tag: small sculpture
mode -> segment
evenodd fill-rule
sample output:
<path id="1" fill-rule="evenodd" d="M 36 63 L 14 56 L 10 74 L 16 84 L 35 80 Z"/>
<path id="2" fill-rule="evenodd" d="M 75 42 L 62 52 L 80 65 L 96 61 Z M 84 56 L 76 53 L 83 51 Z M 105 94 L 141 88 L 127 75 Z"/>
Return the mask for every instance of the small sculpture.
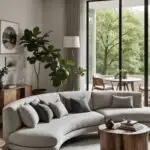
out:
<path id="1" fill-rule="evenodd" d="M 114 121 L 110 118 L 107 122 L 105 119 L 105 124 L 108 129 L 112 129 L 114 126 Z"/>

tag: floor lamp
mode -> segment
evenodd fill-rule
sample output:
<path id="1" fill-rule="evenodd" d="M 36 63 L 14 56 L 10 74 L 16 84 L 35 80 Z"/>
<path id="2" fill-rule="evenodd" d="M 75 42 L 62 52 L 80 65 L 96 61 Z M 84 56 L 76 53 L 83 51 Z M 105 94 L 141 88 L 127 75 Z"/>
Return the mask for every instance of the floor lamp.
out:
<path id="1" fill-rule="evenodd" d="M 64 36 L 63 45 L 63 47 L 72 51 L 72 59 L 75 63 L 76 62 L 75 58 L 74 51 L 75 50 L 80 48 L 80 41 L 79 36 Z M 74 85 L 75 71 L 75 66 L 72 71 L 73 71 L 72 76 L 72 87 L 74 91 Z M 75 65 L 76 67 L 76 64 Z"/>

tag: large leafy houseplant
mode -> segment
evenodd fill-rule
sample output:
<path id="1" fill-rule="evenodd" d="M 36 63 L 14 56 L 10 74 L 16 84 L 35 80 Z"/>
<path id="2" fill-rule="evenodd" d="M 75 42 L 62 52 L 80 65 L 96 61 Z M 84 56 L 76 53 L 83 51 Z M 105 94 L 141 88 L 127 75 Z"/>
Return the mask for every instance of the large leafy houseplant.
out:
<path id="1" fill-rule="evenodd" d="M 30 64 L 34 66 L 34 70 L 36 75 L 37 83 L 37 89 L 39 89 L 39 77 L 40 73 L 41 65 L 43 62 L 45 70 L 46 69 L 49 69 L 49 75 L 52 82 L 52 85 L 57 88 L 58 88 L 65 84 L 66 83 L 71 71 L 71 68 L 75 66 L 74 62 L 72 60 L 68 60 L 62 57 L 61 50 L 54 47 L 54 45 L 48 40 L 49 34 L 52 32 L 48 32 L 44 34 L 42 34 L 38 26 L 32 29 L 34 30 L 25 29 L 24 34 L 21 38 L 20 40 L 20 44 L 24 46 L 28 51 L 32 53 L 32 55 L 28 57 L 27 58 Z M 83 68 L 79 67 L 76 66 L 76 72 L 75 73 L 76 75 L 80 75 L 83 76 L 85 71 Z"/>
<path id="2" fill-rule="evenodd" d="M 51 32 L 48 32 L 44 34 L 42 34 L 39 28 L 40 27 L 34 27 L 33 30 L 25 29 L 24 32 L 23 36 L 20 39 L 20 44 L 24 46 L 28 51 L 32 53 L 32 55 L 28 57 L 27 56 L 27 61 L 32 65 L 33 65 L 36 76 L 37 85 L 36 88 L 37 91 L 40 90 L 39 87 L 39 79 L 41 67 L 41 64 L 45 62 L 44 61 L 45 54 L 43 50 L 43 46 L 44 47 L 50 42 L 46 39 L 49 37 L 49 33 Z M 41 90 L 43 91 L 42 88 Z"/>
<path id="3" fill-rule="evenodd" d="M 69 61 L 68 61 L 64 59 L 62 59 L 61 52 L 61 50 L 60 49 L 56 49 L 50 42 L 48 39 L 50 32 L 48 32 L 44 34 L 42 34 L 38 26 L 32 29 L 34 30 L 25 29 L 24 32 L 23 36 L 20 39 L 20 44 L 24 46 L 28 51 L 32 53 L 32 55 L 28 57 L 27 58 L 27 62 L 28 60 L 30 64 L 33 65 L 36 76 L 37 82 L 36 91 L 40 90 L 39 87 L 39 79 L 41 67 L 42 62 L 44 65 L 45 63 L 45 69 L 49 69 L 50 71 L 49 75 L 51 78 L 52 83 L 54 87 L 58 87 L 63 84 L 64 81 L 68 78 L 69 74 L 66 67 L 60 62 L 63 60 L 64 60 L 65 63 L 64 64 L 68 64 Z"/>

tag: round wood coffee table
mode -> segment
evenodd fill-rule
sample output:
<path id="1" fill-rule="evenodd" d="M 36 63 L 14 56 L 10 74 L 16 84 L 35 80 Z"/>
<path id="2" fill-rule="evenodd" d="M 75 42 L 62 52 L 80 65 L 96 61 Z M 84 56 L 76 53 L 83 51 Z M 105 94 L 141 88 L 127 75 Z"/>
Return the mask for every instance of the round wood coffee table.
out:
<path id="1" fill-rule="evenodd" d="M 100 125 L 99 128 L 100 138 L 101 150 L 148 150 L 148 144 L 149 134 L 150 128 L 145 125 L 142 124 L 140 125 L 144 127 L 142 129 L 135 132 L 125 130 L 117 129 L 110 129 L 112 130 L 107 129 L 105 125 Z"/>

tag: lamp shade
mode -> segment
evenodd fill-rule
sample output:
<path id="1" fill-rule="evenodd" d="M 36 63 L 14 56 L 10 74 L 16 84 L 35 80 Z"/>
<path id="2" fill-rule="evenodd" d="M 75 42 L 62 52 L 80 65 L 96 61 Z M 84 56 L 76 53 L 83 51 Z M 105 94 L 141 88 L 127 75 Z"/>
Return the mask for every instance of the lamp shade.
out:
<path id="1" fill-rule="evenodd" d="M 79 36 L 64 36 L 63 47 L 66 48 L 80 48 L 80 43 Z"/>

